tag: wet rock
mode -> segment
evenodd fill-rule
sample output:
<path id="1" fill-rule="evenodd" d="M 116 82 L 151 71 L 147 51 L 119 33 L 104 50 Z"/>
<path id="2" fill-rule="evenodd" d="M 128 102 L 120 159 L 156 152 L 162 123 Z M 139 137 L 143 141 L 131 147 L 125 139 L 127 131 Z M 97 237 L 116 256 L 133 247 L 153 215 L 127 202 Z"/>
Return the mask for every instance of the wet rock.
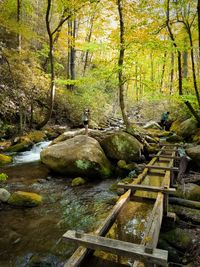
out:
<path id="1" fill-rule="evenodd" d="M 0 201 L 5 202 L 7 202 L 10 197 L 11 194 L 5 189 L 4 188 L 0 188 Z"/>
<path id="2" fill-rule="evenodd" d="M 179 136 L 175 134 L 173 135 L 172 135 L 166 138 L 166 141 L 172 143 L 176 143 L 183 142 L 184 141 L 183 137 Z"/>
<path id="3" fill-rule="evenodd" d="M 33 255 L 30 259 L 28 265 L 28 267 L 53 267 L 60 266 L 57 264 L 59 264 L 58 260 L 55 256 L 51 255 L 47 256 L 41 255 Z"/>
<path id="4" fill-rule="evenodd" d="M 58 173 L 75 175 L 79 175 L 85 177 L 102 177 L 100 178 L 108 177 L 111 173 L 110 164 L 98 142 L 98 141 L 90 137 L 84 135 L 80 135 L 75 137 L 51 146 L 45 149 L 41 153 L 41 161 L 51 169 Z"/>
<path id="5" fill-rule="evenodd" d="M 182 251 L 186 251 L 192 244 L 192 238 L 189 232 L 188 232 L 184 229 L 176 228 L 172 230 L 162 234 L 162 238 L 164 239 L 170 244 L 178 249 Z"/>
<path id="6" fill-rule="evenodd" d="M 163 239 L 159 239 L 158 246 L 158 248 L 165 250 L 167 250 L 169 254 L 169 256 L 168 254 L 169 259 L 168 261 L 176 263 L 181 263 L 182 259 L 181 261 L 181 256 L 179 252 L 167 242 Z"/>
<path id="7" fill-rule="evenodd" d="M 196 224 L 200 224 L 200 210 L 190 208 L 186 207 L 184 207 L 177 205 L 170 205 L 170 211 L 171 211 L 177 214 L 178 218 L 179 217 L 183 220 L 188 222 L 188 221 L 193 223 Z"/>
<path id="8" fill-rule="evenodd" d="M 136 161 L 140 159 L 141 152 L 142 146 L 141 144 L 136 138 L 129 134 L 124 132 L 118 132 L 109 136 L 103 140 L 102 145 L 105 152 L 108 157 L 112 159 L 120 160 L 124 160 L 128 162 L 132 161 Z"/>
<path id="9" fill-rule="evenodd" d="M 3 165 L 4 165 L 8 164 L 12 162 L 12 157 L 2 154 L 0 154 L 0 166 Z"/>
<path id="10" fill-rule="evenodd" d="M 175 194 L 175 196 L 188 199 L 189 200 L 200 201 L 200 186 L 192 183 L 188 183 L 184 185 L 184 191 L 181 185 L 179 185 Z"/>
<path id="11" fill-rule="evenodd" d="M 198 146 L 194 146 L 186 149 L 186 152 L 187 154 L 198 167 L 200 167 L 200 145 L 196 145 Z"/>
<path id="12" fill-rule="evenodd" d="M 14 192 L 8 200 L 8 203 L 14 206 L 32 207 L 37 206 L 42 203 L 42 197 L 39 195 L 35 193 L 26 192 L 18 191 L 16 192 Z"/>
<path id="13" fill-rule="evenodd" d="M 71 185 L 72 187 L 82 185 L 86 183 L 86 181 L 81 177 L 77 177 L 73 179 L 71 183 Z"/>
<path id="14" fill-rule="evenodd" d="M 21 142 L 11 146 L 5 151 L 8 152 L 22 152 L 27 150 L 31 147 L 33 146 L 33 142 L 32 141 L 27 139 L 27 140 Z"/>

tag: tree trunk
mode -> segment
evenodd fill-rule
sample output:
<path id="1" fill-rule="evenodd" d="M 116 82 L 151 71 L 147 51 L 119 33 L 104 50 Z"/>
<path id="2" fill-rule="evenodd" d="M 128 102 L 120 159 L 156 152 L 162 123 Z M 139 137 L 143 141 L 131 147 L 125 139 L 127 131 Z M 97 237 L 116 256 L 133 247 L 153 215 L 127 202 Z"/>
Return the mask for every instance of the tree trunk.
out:
<path id="1" fill-rule="evenodd" d="M 190 47 L 191 58 L 192 68 L 193 78 L 193 82 L 196 95 L 197 101 L 200 108 L 200 98 L 198 89 L 197 85 L 196 72 L 195 67 L 194 56 L 193 43 L 191 30 L 189 24 L 187 28 L 187 29 L 189 37 L 190 43 L 191 49 Z"/>
<path id="2" fill-rule="evenodd" d="M 68 34 L 69 38 L 68 39 L 68 63 L 67 78 L 71 80 L 75 80 L 75 60 L 76 52 L 75 47 L 76 29 L 76 21 L 75 19 L 73 20 L 68 20 Z M 67 87 L 72 90 L 74 89 L 74 86 L 75 85 L 71 84 Z"/>
<path id="3" fill-rule="evenodd" d="M 173 87 L 174 73 L 174 52 L 172 52 L 171 55 L 171 65 L 170 80 L 170 96 L 173 92 Z"/>
<path id="4" fill-rule="evenodd" d="M 198 21 L 198 34 L 199 48 L 199 60 L 200 58 L 200 0 L 198 0 L 197 7 Z"/>
<path id="5" fill-rule="evenodd" d="M 189 101 L 186 101 L 184 102 L 193 116 L 194 116 L 200 126 L 200 117 L 196 111 L 194 109 Z"/>
<path id="6" fill-rule="evenodd" d="M 49 51 L 50 69 L 51 76 L 50 87 L 50 91 L 49 108 L 46 117 L 42 123 L 37 126 L 38 130 L 39 129 L 46 125 L 47 123 L 50 119 L 52 114 L 54 102 L 55 94 L 55 76 L 54 61 L 53 48 L 54 50 L 53 41 L 53 36 L 50 27 L 50 16 L 51 4 L 51 0 L 48 0 L 48 2 L 46 14 L 46 26 L 49 39 Z"/>
<path id="7" fill-rule="evenodd" d="M 188 77 L 188 52 L 187 51 L 183 51 L 183 78 L 187 79 Z"/>
<path id="8" fill-rule="evenodd" d="M 86 42 L 90 43 L 92 35 L 93 28 L 94 22 L 94 20 L 95 14 L 93 14 L 90 20 L 90 23 L 89 32 L 86 38 Z M 89 51 L 88 49 L 85 53 L 85 58 L 83 70 L 83 76 L 85 76 L 86 69 L 88 65 Z"/>
<path id="9" fill-rule="evenodd" d="M 164 60 L 162 70 L 161 76 L 160 91 L 162 93 L 163 84 L 164 80 L 164 76 L 165 72 L 166 62 L 167 53 L 165 50 L 164 55 Z"/>
<path id="10" fill-rule="evenodd" d="M 17 0 L 17 20 L 18 26 L 20 26 L 21 14 L 21 0 Z M 21 52 L 21 36 L 20 31 L 17 35 L 17 41 L 18 47 L 18 51 Z"/>
<path id="11" fill-rule="evenodd" d="M 170 23 L 170 19 L 169 16 L 170 10 L 169 6 L 170 0 L 167 0 L 167 9 L 166 16 L 167 18 L 166 23 L 169 35 L 173 43 L 173 45 L 177 51 L 178 55 L 178 69 L 179 85 L 179 95 L 183 95 L 182 84 L 182 70 L 181 57 L 181 53 L 178 48 L 176 42 L 174 35 L 171 29 Z"/>
<path id="12" fill-rule="evenodd" d="M 121 0 L 117 0 L 118 11 L 119 15 L 120 31 L 120 47 L 118 63 L 118 80 L 119 94 L 119 98 L 120 106 L 122 114 L 123 120 L 126 126 L 127 129 L 129 125 L 129 123 L 128 118 L 125 110 L 124 95 L 124 85 L 123 72 L 123 68 L 125 49 L 125 41 L 124 36 L 125 30 L 123 16 L 123 11 L 122 2 Z"/>
<path id="13" fill-rule="evenodd" d="M 193 201 L 185 199 L 173 197 L 170 197 L 169 199 L 169 203 L 174 204 L 175 204 L 191 208 L 196 209 L 200 209 L 200 202 L 198 201 Z"/>

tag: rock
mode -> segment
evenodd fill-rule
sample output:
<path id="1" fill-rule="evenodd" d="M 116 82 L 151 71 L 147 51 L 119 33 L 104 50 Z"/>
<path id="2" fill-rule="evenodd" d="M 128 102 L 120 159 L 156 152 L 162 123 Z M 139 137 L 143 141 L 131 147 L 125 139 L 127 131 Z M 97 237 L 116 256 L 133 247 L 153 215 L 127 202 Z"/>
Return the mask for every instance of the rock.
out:
<path id="1" fill-rule="evenodd" d="M 6 151 L 7 152 L 22 152 L 28 150 L 31 146 L 32 148 L 33 142 L 30 140 L 27 140 L 23 141 L 14 145 L 10 146 Z"/>
<path id="2" fill-rule="evenodd" d="M 178 251 L 173 248 L 175 247 L 170 246 L 170 244 L 164 240 L 163 239 L 159 239 L 158 244 L 158 248 L 165 250 L 167 250 L 169 254 L 169 261 L 172 262 L 177 263 L 181 263 L 181 255 L 179 255 Z"/>
<path id="3" fill-rule="evenodd" d="M 85 184 L 87 182 L 81 177 L 77 177 L 73 179 L 71 183 L 71 186 L 77 186 Z"/>
<path id="4" fill-rule="evenodd" d="M 111 173 L 110 164 L 97 140 L 84 135 L 80 135 L 75 137 L 59 143 L 48 147 L 41 152 L 41 161 L 54 171 L 63 174 L 68 174 L 81 176 L 86 177 L 94 177 L 92 178 L 100 177 L 102 178 L 109 177 Z"/>
<path id="5" fill-rule="evenodd" d="M 164 130 L 154 129 L 148 129 L 147 132 L 148 135 L 154 138 L 167 137 L 171 135 L 172 135 L 172 133 Z"/>
<path id="6" fill-rule="evenodd" d="M 183 186 L 179 185 L 175 194 L 175 196 L 182 198 L 185 198 L 189 200 L 200 201 L 200 186 L 192 183 L 188 183 L 184 185 L 184 192 L 182 187 Z"/>
<path id="7" fill-rule="evenodd" d="M 182 142 L 184 141 L 183 137 L 179 136 L 175 134 L 173 135 L 172 135 L 166 138 L 166 141 L 171 143 L 175 143 Z"/>
<path id="8" fill-rule="evenodd" d="M 136 165 L 133 161 L 133 163 L 126 164 L 126 161 L 124 160 L 120 160 L 117 162 L 117 166 L 122 169 L 126 170 L 131 171 L 135 169 Z"/>
<path id="9" fill-rule="evenodd" d="M 0 165 L 3 165 L 8 164 L 12 162 L 12 157 L 2 154 L 0 154 Z"/>
<path id="10" fill-rule="evenodd" d="M 184 229 L 178 228 L 176 228 L 174 229 L 162 234 L 162 238 L 168 242 L 170 244 L 180 250 L 183 251 L 187 250 L 192 244 L 192 238 L 190 234 L 186 231 Z"/>
<path id="11" fill-rule="evenodd" d="M 124 160 L 128 162 L 132 161 L 136 161 L 140 159 L 142 146 L 141 144 L 136 138 L 129 134 L 124 132 L 117 132 L 105 138 L 102 143 L 103 148 L 107 156 L 112 159 L 120 160 Z"/>
<path id="12" fill-rule="evenodd" d="M 197 129 L 197 130 L 193 136 L 192 137 L 192 142 L 193 142 L 200 145 L 200 129 Z"/>
<path id="13" fill-rule="evenodd" d="M 46 133 L 45 131 L 33 131 L 29 133 L 26 137 L 32 141 L 33 143 L 37 143 L 43 141 L 47 138 Z"/>
<path id="14" fill-rule="evenodd" d="M 162 130 L 162 128 L 157 122 L 153 121 L 150 121 L 146 123 L 143 127 L 145 129 L 158 129 Z"/>
<path id="15" fill-rule="evenodd" d="M 170 211 L 174 212 L 178 215 L 177 216 L 184 220 L 188 222 L 191 222 L 195 224 L 200 224 L 200 210 L 194 209 L 189 208 L 180 206 L 178 205 L 170 205 Z"/>
<path id="16" fill-rule="evenodd" d="M 31 207 L 38 206 L 42 201 L 42 197 L 39 195 L 35 193 L 28 192 L 16 191 L 18 192 L 14 192 L 8 200 L 8 203 L 15 206 Z"/>
<path id="17" fill-rule="evenodd" d="M 31 267 L 51 267 L 60 266 L 58 259 L 55 256 L 51 255 L 46 255 L 36 254 L 32 256 L 31 255 L 30 261 L 29 259 L 28 266 Z"/>
<path id="18" fill-rule="evenodd" d="M 190 119 L 185 120 L 179 124 L 176 122 L 173 123 L 170 129 L 170 130 L 175 132 L 177 135 L 187 139 L 187 138 L 191 138 L 192 135 L 196 132 L 198 124 L 196 120 L 193 118 L 188 118 Z"/>
<path id="19" fill-rule="evenodd" d="M 190 148 L 187 148 L 186 151 L 187 155 L 191 158 L 198 167 L 200 167 L 200 145 L 195 146 Z"/>
<path id="20" fill-rule="evenodd" d="M 10 193 L 5 189 L 4 188 L 0 188 L 0 201 L 5 202 L 7 202 L 10 197 Z"/>

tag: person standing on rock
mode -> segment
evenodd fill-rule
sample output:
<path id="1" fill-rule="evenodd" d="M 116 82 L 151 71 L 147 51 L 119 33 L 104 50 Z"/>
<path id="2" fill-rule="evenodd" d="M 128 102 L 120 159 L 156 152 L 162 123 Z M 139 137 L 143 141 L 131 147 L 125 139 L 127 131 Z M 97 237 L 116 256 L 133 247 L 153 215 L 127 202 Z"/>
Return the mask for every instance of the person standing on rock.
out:
<path id="1" fill-rule="evenodd" d="M 85 127 L 85 134 L 88 135 L 88 127 L 90 116 L 90 110 L 86 108 L 83 113 L 82 119 L 84 127 Z"/>
<path id="2" fill-rule="evenodd" d="M 160 123 L 161 127 L 165 130 L 167 125 L 168 119 L 169 121 L 169 116 L 170 112 L 168 111 L 166 112 L 165 112 L 162 114 Z"/>

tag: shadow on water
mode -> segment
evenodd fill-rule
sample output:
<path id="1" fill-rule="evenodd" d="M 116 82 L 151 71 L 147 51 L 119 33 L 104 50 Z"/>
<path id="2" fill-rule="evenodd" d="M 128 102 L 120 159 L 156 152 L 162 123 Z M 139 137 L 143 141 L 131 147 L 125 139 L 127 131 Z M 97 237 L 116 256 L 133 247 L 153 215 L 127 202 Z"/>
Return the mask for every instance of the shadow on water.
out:
<path id="1" fill-rule="evenodd" d="M 44 165 L 38 162 L 36 163 L 7 167 L 1 170 L 7 174 L 9 178 L 5 187 L 8 191 L 13 192 L 18 190 L 39 193 L 43 198 L 43 202 L 40 206 L 32 208 L 16 208 L 6 205 L 0 205 L 0 220 L 1 224 L 0 231 L 0 267 L 45 266 L 62 266 L 66 260 L 74 251 L 75 247 L 71 242 L 67 243 L 62 240 L 62 236 L 68 229 L 80 229 L 86 232 L 93 231 L 106 217 L 109 211 L 113 207 L 109 204 L 109 199 L 113 198 L 114 194 L 108 190 L 114 180 L 108 180 L 91 183 L 73 189 L 69 184 L 70 179 L 66 177 L 58 177 L 52 176 Z"/>

